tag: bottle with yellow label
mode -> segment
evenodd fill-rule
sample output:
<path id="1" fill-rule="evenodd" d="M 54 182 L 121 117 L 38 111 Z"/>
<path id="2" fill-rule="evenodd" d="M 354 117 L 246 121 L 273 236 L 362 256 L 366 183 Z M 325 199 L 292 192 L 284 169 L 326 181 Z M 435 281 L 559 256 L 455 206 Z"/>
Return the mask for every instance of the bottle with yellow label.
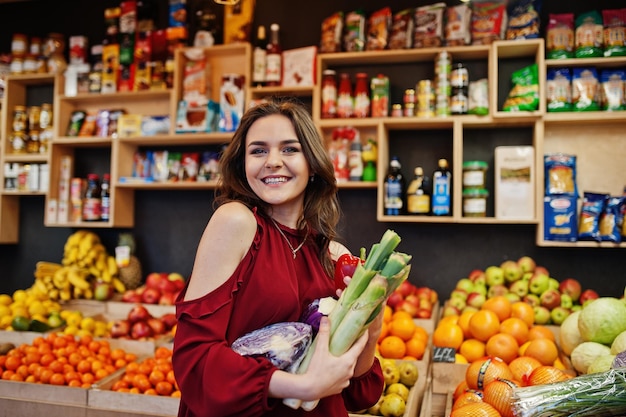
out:
<path id="1" fill-rule="evenodd" d="M 407 211 L 409 214 L 424 215 L 430 214 L 431 196 L 430 183 L 430 179 L 425 175 L 422 166 L 417 166 L 414 171 L 414 177 L 407 189 Z"/>

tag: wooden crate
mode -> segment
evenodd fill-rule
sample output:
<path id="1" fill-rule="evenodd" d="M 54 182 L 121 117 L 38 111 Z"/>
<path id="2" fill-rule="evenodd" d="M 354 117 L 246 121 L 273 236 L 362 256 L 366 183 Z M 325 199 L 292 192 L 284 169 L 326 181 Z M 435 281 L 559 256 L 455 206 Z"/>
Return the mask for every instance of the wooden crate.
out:
<path id="1" fill-rule="evenodd" d="M 439 394 L 446 394 L 450 391 L 454 391 L 458 384 L 465 379 L 466 370 L 470 366 L 466 364 L 448 363 L 440 362 L 432 362 L 432 381 L 431 388 L 434 393 Z"/>
<path id="2" fill-rule="evenodd" d="M 63 310 L 74 311 L 80 311 L 83 315 L 87 316 L 91 316 L 106 313 L 107 303 L 103 301 L 83 299 L 72 299 L 74 300 L 69 300 L 61 305 Z"/>
<path id="3" fill-rule="evenodd" d="M 10 381 L 0 380 L 0 401 L 7 399 L 15 401 L 32 402 L 41 405 L 42 415 L 50 415 L 45 409 L 45 405 L 68 406 L 72 408 L 85 408 L 87 405 L 87 394 L 89 390 L 85 388 L 39 384 L 27 382 Z M 32 415 L 38 415 L 33 413 Z"/>
<path id="4" fill-rule="evenodd" d="M 177 415 L 180 402 L 179 398 L 138 394 L 124 393 L 112 391 L 110 389 L 113 383 L 122 377 L 123 373 L 114 378 L 110 378 L 103 384 L 96 385 L 89 391 L 87 401 L 87 416 L 91 417 L 110 416 L 126 416 L 130 415 L 135 416 L 168 416 L 172 417 Z"/>
<path id="5" fill-rule="evenodd" d="M 453 392 L 451 391 L 444 393 L 434 393 L 432 389 L 432 379 L 429 378 L 418 417 L 446 417 L 450 415 L 452 403 Z"/>

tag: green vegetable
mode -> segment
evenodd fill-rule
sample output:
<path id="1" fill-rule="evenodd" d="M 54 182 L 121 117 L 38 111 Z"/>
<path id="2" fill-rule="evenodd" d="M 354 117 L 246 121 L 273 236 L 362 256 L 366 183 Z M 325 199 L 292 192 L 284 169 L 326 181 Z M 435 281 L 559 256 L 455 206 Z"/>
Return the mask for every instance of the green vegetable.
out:
<path id="1" fill-rule="evenodd" d="M 387 230 L 383 235 L 380 242 L 373 245 L 363 265 L 357 265 L 353 276 L 349 284 L 342 293 L 337 303 L 329 315 L 330 323 L 330 332 L 329 351 L 333 354 L 338 356 L 346 352 L 363 333 L 375 317 L 379 314 L 383 304 L 395 289 L 407 278 L 410 271 L 409 262 L 412 256 L 394 251 L 401 240 L 398 234 L 391 230 Z M 301 407 L 307 411 L 312 410 L 317 405 L 317 401 L 303 402 L 297 399 L 285 399 L 283 403 L 294 409 Z M 317 339 L 315 337 L 297 372 L 304 373 L 307 369 L 315 349 Z"/>
<path id="2" fill-rule="evenodd" d="M 563 417 L 567 416 L 580 417 L 597 417 L 626 415 L 626 368 L 619 368 L 599 373 L 583 375 L 560 382 L 534 386 L 514 388 L 512 396 L 513 411 L 516 417 Z"/>

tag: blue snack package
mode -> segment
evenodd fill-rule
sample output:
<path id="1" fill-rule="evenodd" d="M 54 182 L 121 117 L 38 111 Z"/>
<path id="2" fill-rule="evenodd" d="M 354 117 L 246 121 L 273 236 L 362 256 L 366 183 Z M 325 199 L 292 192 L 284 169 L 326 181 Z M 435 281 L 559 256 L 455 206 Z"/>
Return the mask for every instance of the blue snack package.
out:
<path id="1" fill-rule="evenodd" d="M 544 155 L 545 181 L 545 195 L 563 195 L 578 196 L 576 180 L 576 156 L 562 153 L 554 153 Z"/>
<path id="2" fill-rule="evenodd" d="M 578 230 L 578 239 L 586 241 L 600 241 L 599 219 L 601 214 L 604 210 L 607 201 L 610 197 L 608 194 L 585 192 L 581 209 Z"/>
<path id="3" fill-rule="evenodd" d="M 599 236 L 601 241 L 620 243 L 621 239 L 620 227 L 622 224 L 623 219 L 622 214 L 622 209 L 625 199 L 624 197 L 609 197 L 604 209 L 600 215 L 599 222 Z"/>
<path id="4" fill-rule="evenodd" d="M 546 196 L 544 199 L 544 240 L 553 241 L 558 241 L 575 242 L 577 238 L 577 198 L 572 196 Z"/>

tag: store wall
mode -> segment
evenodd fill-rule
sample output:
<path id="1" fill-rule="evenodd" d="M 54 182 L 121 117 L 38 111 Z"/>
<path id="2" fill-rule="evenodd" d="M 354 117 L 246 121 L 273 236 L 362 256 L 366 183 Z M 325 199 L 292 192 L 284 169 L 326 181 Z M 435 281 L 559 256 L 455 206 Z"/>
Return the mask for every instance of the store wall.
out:
<path id="1" fill-rule="evenodd" d="M 344 214 L 340 231 L 350 249 L 357 252 L 361 246 L 369 248 L 388 227 L 395 230 L 404 238 L 399 249 L 413 255 L 411 281 L 418 285 L 428 285 L 438 290 L 445 297 L 457 280 L 476 268 L 482 268 L 528 254 L 548 268 L 555 279 L 573 277 L 604 295 L 621 295 L 626 283 L 626 249 L 558 248 L 540 248 L 535 246 L 535 225 L 493 225 L 401 223 L 380 223 L 376 221 L 376 190 L 343 190 L 339 192 Z M 138 255 L 144 266 L 144 272 L 159 271 L 177 271 L 188 276 L 192 267 L 197 243 L 212 212 L 212 191 L 136 191 L 134 232 L 138 245 Z M 104 29 L 102 10 L 120 2 L 114 1 L 85 2 L 78 0 L 55 1 L 32 1 L 13 3 L 0 3 L 0 52 L 10 50 L 10 38 L 15 31 L 42 36 L 54 30 L 69 35 L 87 35 L 91 41 L 99 39 Z M 18 245 L 0 245 L 0 293 L 31 286 L 33 278 L 32 272 L 38 260 L 60 261 L 65 240 L 73 230 L 69 228 L 43 228 L 44 197 L 31 196 L 20 199 L 20 240 Z M 281 25 L 281 40 L 285 49 L 318 44 L 321 20 L 337 10 L 348 11 L 361 7 L 368 13 L 391 3 L 393 11 L 433 2 L 398 0 L 392 2 L 344 0 L 329 2 L 315 2 L 314 6 L 299 5 L 297 10 L 289 9 L 294 3 L 286 0 L 258 0 L 254 26 L 276 22 Z M 589 6 L 581 0 L 564 3 L 544 0 L 542 12 L 544 27 L 548 13 L 572 12 L 579 13 L 589 10 Z M 120 233 L 127 230 L 95 229 L 111 252 Z M 166 22 L 167 0 L 159 0 L 154 4 L 158 23 Z M 623 1 L 602 0 L 593 4 L 599 9 L 623 7 Z M 405 167 L 405 173 L 409 173 L 411 167 Z M 294 20 L 294 14 L 302 15 Z M 452 6 L 459 2 L 449 1 Z"/>

